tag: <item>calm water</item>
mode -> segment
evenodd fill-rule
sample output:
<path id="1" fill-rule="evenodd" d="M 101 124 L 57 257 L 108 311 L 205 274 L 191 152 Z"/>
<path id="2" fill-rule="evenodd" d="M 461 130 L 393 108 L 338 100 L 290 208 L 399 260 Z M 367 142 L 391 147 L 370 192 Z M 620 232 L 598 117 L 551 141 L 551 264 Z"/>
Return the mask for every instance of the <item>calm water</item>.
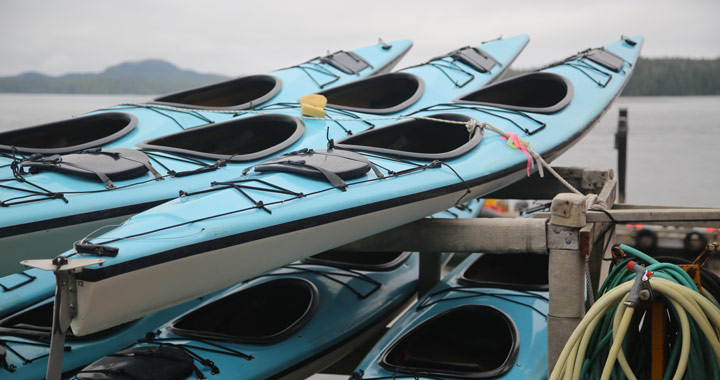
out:
<path id="1" fill-rule="evenodd" d="M 639 204 L 680 205 L 720 207 L 720 148 L 720 96 L 706 97 L 635 97 L 618 99 L 589 135 L 556 161 L 554 165 L 571 166 L 602 166 L 616 169 L 617 154 L 614 148 L 614 134 L 617 127 L 618 107 L 627 107 L 629 115 L 627 202 Z M 120 103 L 146 101 L 152 97 L 140 95 L 66 95 L 44 94 L 0 94 L 0 130 L 8 129 L 52 121 Z"/>

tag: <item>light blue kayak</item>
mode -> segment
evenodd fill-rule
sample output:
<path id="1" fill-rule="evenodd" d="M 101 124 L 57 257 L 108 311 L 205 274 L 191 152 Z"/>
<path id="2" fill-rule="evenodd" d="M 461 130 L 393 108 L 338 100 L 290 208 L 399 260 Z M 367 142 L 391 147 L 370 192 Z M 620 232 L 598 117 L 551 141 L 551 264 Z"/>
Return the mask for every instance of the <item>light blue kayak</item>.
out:
<path id="1" fill-rule="evenodd" d="M 353 374 L 352 379 L 455 379 L 459 378 L 528 379 L 546 379 L 547 373 L 548 255 L 522 254 L 475 254 L 470 256 L 426 295 L 402 315 L 368 353 Z"/>
<path id="2" fill-rule="evenodd" d="M 628 82 L 642 45 L 642 37 L 634 36 L 573 56 L 539 72 L 519 76 L 458 97 L 455 102 L 440 104 L 413 114 L 414 118 L 335 140 L 343 134 L 330 128 L 324 150 L 311 145 L 244 168 L 245 175 L 198 192 L 185 192 L 183 196 L 136 215 L 113 230 L 79 244 L 65 255 L 84 257 L 103 254 L 104 264 L 91 266 L 77 274 L 77 315 L 70 324 L 76 335 L 90 334 L 214 291 L 310 255 L 425 217 L 468 199 L 480 197 L 524 177 L 529 170 L 527 158 L 521 151 L 509 147 L 498 133 L 483 129 L 482 121 L 508 133 L 515 132 L 547 160 L 554 159 L 587 133 Z M 325 124 L 326 120 L 304 120 L 308 127 L 315 122 Z M 364 122 L 351 120 L 345 127 Z"/>
<path id="3" fill-rule="evenodd" d="M 294 102 L 303 95 L 351 82 L 366 77 L 389 72 L 412 47 L 411 40 L 399 40 L 386 43 L 380 43 L 348 51 L 340 51 L 267 74 L 250 75 L 162 96 L 141 104 L 122 104 L 103 110 L 97 110 L 81 116 L 46 124 L 26 127 L 0 133 L 0 160 L 0 165 L 6 162 L 14 151 L 19 155 L 41 154 L 45 155 L 73 153 L 98 147 L 113 148 L 131 148 L 137 143 L 151 138 L 231 119 L 235 112 L 281 102 Z"/>
<path id="4" fill-rule="evenodd" d="M 0 319 L 0 379 L 45 379 L 48 362 L 53 313 L 53 298 L 49 298 L 25 309 Z M 81 337 L 74 336 L 70 332 L 65 343 L 65 354 L 63 360 L 64 372 L 80 368 L 98 358 L 124 348 L 133 343 L 147 333 L 207 300 L 208 297 L 201 297 L 102 332 Z"/>
<path id="5" fill-rule="evenodd" d="M 351 291 L 337 294 L 333 297 L 349 297 L 349 301 L 330 303 L 324 291 L 320 292 L 326 305 L 321 316 L 314 313 L 310 318 L 330 320 L 334 323 L 351 322 L 365 318 L 368 325 L 361 334 L 339 333 L 335 337 L 330 329 L 322 332 L 327 342 L 334 341 L 331 350 L 323 350 L 319 347 L 311 347 L 312 354 L 302 361 L 302 365 L 292 366 L 290 362 L 284 364 L 287 368 L 296 367 L 305 371 L 316 370 L 331 363 L 373 334 L 385 325 L 383 321 L 400 310 L 391 310 L 397 300 L 391 297 L 390 304 L 378 310 L 375 316 L 367 311 L 354 320 L 338 320 L 337 316 L 347 314 L 356 307 L 369 307 L 364 295 L 382 288 L 385 295 L 398 293 L 400 298 L 414 291 L 416 277 L 408 277 L 417 271 L 417 259 L 406 254 L 365 252 L 357 253 L 328 251 L 314 256 L 290 267 L 264 274 L 268 278 L 283 277 L 288 279 L 299 273 L 311 273 L 322 283 L 321 276 L 327 280 L 342 283 Z M 53 298 L 48 298 L 0 319 L 0 348 L 6 349 L 5 366 L 0 365 L 0 375 L 5 367 L 8 378 L 41 379 L 45 375 L 49 345 L 49 330 L 51 326 Z M 240 289 L 246 289 L 256 283 L 251 283 L 220 291 L 213 295 L 192 300 L 175 307 L 152 314 L 116 328 L 82 337 L 70 336 L 65 344 L 68 349 L 64 354 L 63 363 L 64 372 L 80 368 L 105 355 L 111 354 L 127 347 L 167 322 L 203 304 L 220 304 L 229 294 L 232 298 Z M 475 217 L 482 207 L 482 200 L 474 199 L 459 206 L 431 216 L 437 218 L 466 218 Z M 282 300 L 293 294 L 291 290 L 289 295 L 280 296 L 273 307 L 287 311 Z M 220 362 L 238 360 L 233 356 L 222 355 Z M 360 301 L 353 301 L 359 298 L 349 293 L 359 291 Z M 320 266 L 340 267 L 345 269 L 327 269 Z M 278 344 L 279 349 L 287 349 L 287 344 Z M 280 372 L 281 367 L 273 366 L 274 370 Z M 390 276 L 400 277 L 389 282 Z M 394 311 L 384 316 L 382 311 Z M 335 326 L 316 323 L 315 326 Z M 370 272 L 388 272 L 374 275 Z M 308 336 L 301 330 L 300 335 Z M 330 319 L 329 314 L 337 315 Z"/>
<path id="6" fill-rule="evenodd" d="M 5 160 L 6 166 L 0 165 L 0 199 L 4 216 L 0 221 L 0 248 L 5 262 L 26 259 L 52 257 L 98 228 L 121 223 L 129 216 L 176 197 L 180 191 L 191 192 L 208 187 L 211 183 L 236 180 L 247 166 L 282 153 L 305 147 L 321 147 L 327 144 L 326 137 L 343 137 L 392 122 L 388 120 L 354 122 L 299 119 L 298 103 L 271 103 L 253 110 L 214 110 L 205 114 L 220 115 L 228 120 L 142 141 L 141 149 L 116 148 L 111 142 L 103 150 L 59 155 L 45 155 Z M 324 92 L 333 107 L 328 108 L 329 115 L 335 118 L 388 117 L 404 112 L 411 112 L 435 104 L 440 100 L 447 101 L 465 92 L 482 87 L 498 77 L 527 44 L 528 37 L 524 35 L 485 43 L 476 48 L 467 48 L 402 71 L 338 87 L 335 93 Z M 170 112 L 178 107 L 156 104 L 142 112 Z M 0 276 L 21 270 L 19 266 L 0 268 Z M 466 65 L 463 61 L 484 57 L 489 59 L 474 66 Z M 361 108 L 367 113 L 361 114 L 347 108 Z M 400 87 L 410 90 L 395 95 Z M 192 108 L 192 115 L 202 111 Z"/>
<path id="7" fill-rule="evenodd" d="M 365 253 L 355 254 L 335 252 L 325 254 L 275 270 L 225 291 L 148 335 L 139 344 L 98 360 L 83 369 L 75 379 L 124 379 L 131 377 L 162 379 L 195 379 L 202 376 L 214 379 L 247 379 L 302 378 L 312 375 L 338 360 L 378 333 L 415 298 L 418 264 L 417 255 L 408 253 Z"/>

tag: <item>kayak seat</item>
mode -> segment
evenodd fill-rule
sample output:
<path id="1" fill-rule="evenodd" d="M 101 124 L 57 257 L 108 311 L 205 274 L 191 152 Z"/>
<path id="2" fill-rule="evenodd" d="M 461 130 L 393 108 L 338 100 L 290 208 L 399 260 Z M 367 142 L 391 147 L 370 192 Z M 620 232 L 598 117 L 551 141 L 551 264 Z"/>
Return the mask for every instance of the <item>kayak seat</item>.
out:
<path id="1" fill-rule="evenodd" d="M 327 106 L 351 111 L 375 114 L 386 114 L 398 112 L 413 104 L 422 96 L 425 86 L 421 78 L 413 74 L 400 72 L 384 74 L 353 82 L 317 93 L 327 98 Z"/>
<path id="2" fill-rule="evenodd" d="M 148 156 L 139 150 L 122 148 L 112 149 L 101 149 L 97 148 L 73 154 L 44 156 L 35 155 L 21 163 L 22 167 L 29 169 L 30 173 L 35 173 L 43 171 L 53 171 L 65 174 L 101 180 L 109 187 L 113 187 L 112 180 L 124 180 L 137 178 L 146 174 L 151 168 Z"/>
<path id="3" fill-rule="evenodd" d="M 368 62 L 364 60 L 361 56 L 353 52 L 343 51 L 339 51 L 323 57 L 319 60 L 323 63 L 328 64 L 341 71 L 346 74 L 357 74 L 366 68 L 370 66 Z"/>
<path id="4" fill-rule="evenodd" d="M 148 140 L 137 144 L 139 148 L 143 149 L 189 155 L 202 158 L 235 162 L 252 161 L 278 152 L 288 147 L 297 141 L 303 134 L 305 130 L 304 124 L 297 118 L 280 114 L 268 114 L 230 120 L 198 127 Z"/>
<path id="5" fill-rule="evenodd" d="M 462 96 L 453 101 L 457 103 L 495 106 L 520 111 L 547 114 L 555 113 L 566 107 L 573 98 L 573 85 L 567 78 L 557 74 L 545 72 L 535 72 L 514 77 Z"/>
<path id="6" fill-rule="evenodd" d="M 622 67 L 625 62 L 621 57 L 613 53 L 602 48 L 595 48 L 589 50 L 581 55 L 584 57 L 611 71 L 618 73 L 622 70 Z"/>
<path id="7" fill-rule="evenodd" d="M 315 264 L 356 270 L 369 271 L 388 271 L 395 268 L 406 260 L 410 256 L 411 252 L 354 252 L 330 250 L 314 255 L 303 260 L 306 264 Z"/>
<path id="8" fill-rule="evenodd" d="M 548 291 L 548 255 L 520 253 L 504 254 L 491 254 L 483 253 L 459 276 L 459 281 L 468 286 L 489 287 L 522 290 Z"/>
<path id="9" fill-rule="evenodd" d="M 14 149 L 21 153 L 62 154 L 84 150 L 105 144 L 124 136 L 135 128 L 138 121 L 134 115 L 116 112 L 108 112 L 63 120 L 55 122 L 0 132 L 0 151 L 10 152 Z"/>
<path id="10" fill-rule="evenodd" d="M 194 373 L 194 359 L 179 347 L 168 344 L 135 347 L 119 351 L 115 354 L 109 355 L 95 361 L 84 368 L 75 376 L 76 380 L 116 380 L 139 379 L 170 380 L 190 379 Z"/>
<path id="11" fill-rule="evenodd" d="M 203 109 L 222 109 L 237 110 L 251 108 L 267 101 L 274 97 L 282 87 L 282 83 L 279 78 L 269 75 L 252 75 L 169 94 L 155 98 L 152 103 L 188 108 Z"/>
<path id="12" fill-rule="evenodd" d="M 502 375 L 513 367 L 518 351 L 516 326 L 506 314 L 495 307 L 484 305 L 462 305 L 439 314 L 423 322 L 407 332 L 386 349 L 381 355 L 379 363 L 382 367 L 390 371 L 404 373 L 427 373 L 437 377 L 488 378 Z"/>
<path id="13" fill-rule="evenodd" d="M 346 183 L 342 180 L 357 178 L 366 174 L 372 167 L 368 159 L 357 153 L 340 149 L 324 150 L 303 149 L 298 151 L 290 152 L 258 164 L 254 168 L 256 172 L 285 172 L 313 178 L 325 179 L 334 186 L 344 190 Z"/>
<path id="14" fill-rule="evenodd" d="M 314 312 L 317 305 L 317 288 L 309 280 L 290 277 L 273 279 L 251 287 L 245 288 L 204 305 L 170 323 L 168 328 L 172 333 L 189 338 L 203 338 L 251 344 L 270 344 L 286 339 L 306 323 Z"/>
<path id="15" fill-rule="evenodd" d="M 424 160 L 440 160 L 453 158 L 463 155 L 479 144 L 482 138 L 482 133 L 477 133 L 477 129 L 470 135 L 465 124 L 453 124 L 437 121 L 417 119 L 397 123 L 381 128 L 365 131 L 338 141 L 335 146 L 343 149 L 364 151 Z M 458 114 L 435 114 L 428 117 L 463 123 L 469 121 L 470 117 Z"/>

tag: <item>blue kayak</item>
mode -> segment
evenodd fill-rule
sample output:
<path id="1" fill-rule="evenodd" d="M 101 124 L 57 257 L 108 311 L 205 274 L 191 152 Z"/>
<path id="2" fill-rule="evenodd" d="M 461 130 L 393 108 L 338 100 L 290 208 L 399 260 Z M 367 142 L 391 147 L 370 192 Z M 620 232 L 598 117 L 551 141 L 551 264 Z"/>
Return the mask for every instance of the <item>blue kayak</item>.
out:
<path id="1" fill-rule="evenodd" d="M 0 132 L 0 157 L 6 158 L 14 152 L 19 155 L 41 154 L 45 155 L 73 153 L 97 147 L 133 147 L 136 143 L 155 137 L 230 119 L 234 112 L 261 107 L 266 104 L 293 101 L 306 94 L 344 84 L 366 77 L 389 72 L 412 47 L 411 40 L 399 40 L 364 47 L 349 51 L 340 51 L 268 74 L 250 75 L 158 97 L 142 104 L 122 104 L 103 110 L 97 110 L 81 116 L 55 122 Z"/>
<path id="2" fill-rule="evenodd" d="M 45 379 L 48 362 L 53 311 L 53 298 L 48 298 L 25 309 L 0 319 L 0 379 Z M 206 298 L 200 297 L 171 308 L 163 310 L 106 331 L 81 337 L 75 336 L 70 332 L 65 343 L 65 354 L 63 360 L 64 372 L 79 368 L 104 355 L 110 354 L 128 346 L 147 333 L 185 312 L 201 304 Z"/>
<path id="3" fill-rule="evenodd" d="M 75 379 L 101 379 L 152 378 L 157 380 L 206 378 L 223 379 L 305 378 L 332 364 L 381 331 L 414 298 L 418 266 L 417 254 L 406 253 L 351 253 L 333 252 L 316 256 L 267 273 L 225 291 L 146 336 L 139 344 L 98 360 L 83 369 Z"/>
<path id="4" fill-rule="evenodd" d="M 310 255 L 425 217 L 468 199 L 480 197 L 520 179 L 531 171 L 525 153 L 511 147 L 498 131 L 520 133 L 524 144 L 509 134 L 518 145 L 528 144 L 549 162 L 586 135 L 628 82 L 642 45 L 642 36 L 630 37 L 572 56 L 545 69 L 506 80 L 457 98 L 455 102 L 439 104 L 411 114 L 413 118 L 335 140 L 332 129 L 323 149 L 312 145 L 245 167 L 243 176 L 194 192 L 184 192 L 181 197 L 136 215 L 117 228 L 77 245 L 65 254 L 81 257 L 103 254 L 104 264 L 89 266 L 77 275 L 77 315 L 70 325 L 77 336 L 99 331 L 227 286 Z M 344 122 L 346 127 L 365 121 Z M 304 120 L 309 125 L 319 120 Z"/>
<path id="5" fill-rule="evenodd" d="M 66 154 L 20 156 L 0 158 L 0 195 L 4 216 L 0 221 L 0 249 L 3 255 L 12 255 L 14 260 L 52 257 L 98 228 L 121 223 L 129 216 L 176 197 L 180 191 L 193 192 L 217 183 L 236 180 L 247 166 L 286 152 L 306 147 L 321 147 L 327 145 L 327 138 L 340 138 L 387 124 L 392 120 L 354 121 L 370 117 L 388 117 L 434 105 L 490 83 L 500 75 L 527 44 L 528 36 L 522 35 L 457 50 L 418 66 L 321 91 L 328 100 L 327 113 L 334 121 L 300 119 L 299 104 L 291 102 L 272 103 L 246 110 L 199 110 L 164 104 L 148 104 L 142 107 L 142 112 L 165 114 L 179 110 L 190 114 L 217 115 L 225 120 L 141 141 L 139 150 L 115 146 L 113 141 L 102 148 Z M 0 268 L 0 276 L 18 271 L 19 267 Z M 136 134 L 132 132 L 126 136 L 135 139 Z"/>
<path id="6" fill-rule="evenodd" d="M 4 367 L 11 378 L 38 379 L 44 376 L 47 365 L 47 356 L 49 348 L 48 333 L 51 325 L 53 298 L 48 298 L 4 317 L 0 317 L 0 347 L 11 353 L 4 356 L 6 366 L 0 365 L 0 374 Z M 63 366 L 65 372 L 80 368 L 101 357 L 127 347 L 161 325 L 198 306 L 210 298 L 217 300 L 234 291 L 230 290 L 223 290 L 212 296 L 198 298 L 175 307 L 158 312 L 121 326 L 103 332 L 82 337 L 73 336 L 71 331 L 66 344 L 68 348 L 64 355 Z M 369 272 L 384 272 L 394 268 L 401 269 L 398 265 L 404 262 L 403 269 L 390 272 L 404 279 L 407 272 L 416 271 L 417 259 L 404 254 L 386 253 L 357 253 L 328 251 L 304 260 L 305 265 L 294 264 L 291 271 L 313 271 L 320 265 L 345 268 L 346 271 L 329 270 L 330 278 L 359 282 L 373 292 L 376 287 L 385 286 L 385 293 L 392 284 L 382 284 L 368 281 L 361 275 L 354 275 L 349 270 Z M 475 217 L 482 207 L 483 200 L 473 199 L 463 204 L 432 216 L 436 218 L 468 218 Z M 336 361 L 338 356 L 351 349 L 359 340 L 352 344 L 348 341 L 346 345 L 333 345 L 332 354 L 328 352 L 318 355 L 311 367 L 306 359 L 302 367 L 306 369 Z M 41 278 L 32 283 L 35 288 L 43 282 L 50 290 L 54 285 L 51 278 Z M 28 290 L 20 287 L 12 291 L 18 298 Z M 362 335 L 369 335 L 380 327 L 382 323 L 373 323 L 374 327 Z M 385 277 L 370 275 L 376 280 L 385 280 Z M 343 341 L 343 334 L 337 338 L 338 342 Z M 2 302 L 7 310 L 10 305 L 6 302 Z M 269 273 L 265 277 L 271 277 L 277 274 Z M 377 319 L 382 321 L 382 316 L 378 314 Z M 412 286 L 415 279 L 409 279 Z M 247 288 L 241 285 L 234 288 Z"/>
<path id="7" fill-rule="evenodd" d="M 547 373 L 548 255 L 522 254 L 472 254 L 424 297 L 402 315 L 368 353 L 353 374 L 352 379 L 455 379 L 459 378 L 528 379 L 546 379 Z"/>

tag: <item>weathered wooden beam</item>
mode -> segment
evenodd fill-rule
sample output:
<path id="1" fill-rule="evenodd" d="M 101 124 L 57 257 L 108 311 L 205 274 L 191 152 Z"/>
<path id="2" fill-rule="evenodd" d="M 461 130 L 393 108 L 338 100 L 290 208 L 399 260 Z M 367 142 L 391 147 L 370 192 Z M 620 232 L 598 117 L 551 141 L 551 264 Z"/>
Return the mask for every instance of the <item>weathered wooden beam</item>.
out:
<path id="1" fill-rule="evenodd" d="M 646 209 L 633 208 L 629 209 L 612 209 L 606 211 L 611 215 L 615 222 L 622 223 L 632 223 L 653 224 L 677 226 L 686 226 L 711 227 L 720 228 L 720 209 L 700 208 L 650 208 Z M 589 210 L 586 215 L 587 223 L 598 222 L 612 222 L 611 218 L 605 212 Z M 538 213 L 534 216 L 541 219 L 550 217 L 551 213 Z"/>
<path id="2" fill-rule="evenodd" d="M 668 205 L 643 205 L 623 203 L 616 203 L 613 207 L 614 210 L 621 210 L 644 209 L 675 209 L 679 208 L 688 209 L 693 209 L 693 210 L 697 209 L 701 210 L 706 209 L 714 209 L 710 207 L 695 207 L 681 206 L 683 207 Z"/>
<path id="3" fill-rule="evenodd" d="M 371 251 L 384 252 L 410 251 L 471 253 L 476 252 L 501 253 L 538 253 L 547 254 L 546 220 L 527 218 L 516 219 L 494 218 L 476 218 L 474 219 L 422 219 L 379 234 L 374 235 L 337 248 L 337 250 L 363 252 Z"/>
<path id="4" fill-rule="evenodd" d="M 580 253 L 582 245 L 581 237 L 584 230 L 586 238 L 592 227 L 587 225 L 585 214 L 586 212 L 585 197 L 574 193 L 561 193 L 554 198 L 551 206 L 548 241 L 550 245 L 548 274 L 549 286 L 548 341 L 548 374 L 551 373 L 568 339 L 585 314 L 585 267 L 587 256 Z M 553 244 L 552 233 L 558 233 L 563 230 L 568 230 L 572 236 L 578 236 L 578 244 L 570 244 L 572 238 L 566 238 L 567 246 Z"/>

